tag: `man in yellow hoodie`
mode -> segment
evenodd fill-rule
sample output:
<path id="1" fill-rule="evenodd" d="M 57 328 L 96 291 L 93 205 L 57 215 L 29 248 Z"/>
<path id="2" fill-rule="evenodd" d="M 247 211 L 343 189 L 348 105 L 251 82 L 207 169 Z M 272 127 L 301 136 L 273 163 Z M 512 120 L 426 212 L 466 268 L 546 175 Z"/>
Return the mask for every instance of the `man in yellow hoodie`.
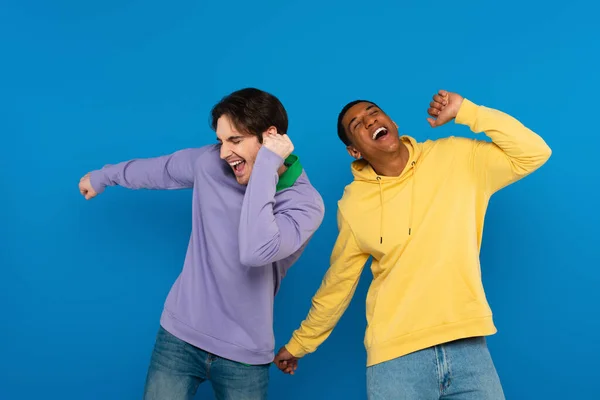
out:
<path id="1" fill-rule="evenodd" d="M 396 124 L 373 102 L 361 100 L 351 102 L 343 108 L 338 119 L 338 135 L 355 161 L 350 165 L 355 180 L 346 187 L 338 206 L 337 218 L 339 234 L 331 256 L 330 267 L 313 299 L 309 314 L 273 361 L 284 372 L 294 374 L 299 358 L 316 350 L 329 336 L 350 302 L 365 264 L 371 256 L 373 279 L 366 299 L 367 327 L 364 342 L 367 353 L 367 391 L 370 400 L 389 399 L 504 399 L 502 388 L 484 337 L 497 332 L 482 284 L 479 258 L 485 214 L 491 194 L 539 169 L 550 158 L 551 150 L 543 139 L 512 117 L 500 111 L 475 104 L 459 95 L 442 90 L 435 94 L 428 110 L 428 122 L 434 129 L 450 121 L 467 126 L 475 133 L 484 132 L 493 142 L 455 137 L 419 142 L 409 136 L 400 136 Z"/>

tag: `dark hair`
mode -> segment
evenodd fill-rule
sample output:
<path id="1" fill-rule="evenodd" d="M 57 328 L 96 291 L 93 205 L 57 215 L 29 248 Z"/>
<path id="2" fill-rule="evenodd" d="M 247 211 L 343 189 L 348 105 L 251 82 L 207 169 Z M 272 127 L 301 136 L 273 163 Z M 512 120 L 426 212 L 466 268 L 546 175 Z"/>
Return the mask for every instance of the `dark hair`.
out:
<path id="1" fill-rule="evenodd" d="M 343 143 L 347 146 L 351 146 L 351 142 L 343 125 L 342 120 L 347 111 L 356 104 L 364 102 L 372 104 L 377 107 L 379 107 L 374 103 L 367 100 L 354 100 L 343 107 L 338 116 L 337 130 L 338 136 Z"/>
<path id="2" fill-rule="evenodd" d="M 230 118 L 234 126 L 238 131 L 257 136 L 260 143 L 262 143 L 262 133 L 272 126 L 274 126 L 279 134 L 286 134 L 288 127 L 288 119 L 287 112 L 278 98 L 264 91 L 254 88 L 245 88 L 234 92 L 226 96 L 211 109 L 211 128 L 216 131 L 218 119 L 224 115 Z"/>

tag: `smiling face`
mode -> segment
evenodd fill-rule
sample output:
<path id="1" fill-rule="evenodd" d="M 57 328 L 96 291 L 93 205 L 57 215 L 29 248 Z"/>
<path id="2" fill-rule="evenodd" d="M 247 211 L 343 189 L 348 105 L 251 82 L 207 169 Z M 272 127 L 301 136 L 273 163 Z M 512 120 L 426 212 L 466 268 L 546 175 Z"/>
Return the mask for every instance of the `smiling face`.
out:
<path id="1" fill-rule="evenodd" d="M 216 130 L 217 140 L 220 144 L 220 157 L 229 164 L 232 169 L 238 183 L 242 185 L 247 185 L 249 181 L 252 169 L 261 146 L 258 136 L 241 132 L 235 127 L 230 119 L 227 115 L 223 115 L 218 119 Z"/>
<path id="2" fill-rule="evenodd" d="M 374 104 L 367 102 L 359 102 L 348 109 L 343 116 L 341 121 L 343 128 L 350 143 L 347 147 L 349 154 L 355 158 L 363 158 L 368 161 L 373 160 L 384 153 L 391 153 L 397 151 L 400 145 L 400 140 L 397 126 L 379 107 Z"/>
<path id="3" fill-rule="evenodd" d="M 221 99 L 211 110 L 211 128 L 216 132 L 217 140 L 220 144 L 220 157 L 231 167 L 238 182 L 243 185 L 248 184 L 253 167 L 260 148 L 264 134 L 286 134 L 288 126 L 287 112 L 278 98 L 267 92 L 254 88 L 244 88 L 228 95 Z"/>

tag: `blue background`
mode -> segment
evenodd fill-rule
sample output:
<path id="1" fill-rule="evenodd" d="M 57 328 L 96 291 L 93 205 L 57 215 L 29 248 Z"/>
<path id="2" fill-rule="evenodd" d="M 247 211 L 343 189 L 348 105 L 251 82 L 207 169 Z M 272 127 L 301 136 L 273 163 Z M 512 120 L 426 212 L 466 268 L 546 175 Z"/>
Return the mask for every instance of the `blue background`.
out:
<path id="1" fill-rule="evenodd" d="M 0 334 L 0 399 L 140 399 L 164 297 L 181 269 L 190 230 L 190 191 L 157 192 L 110 189 L 92 202 L 84 202 L 76 187 L 82 174 L 108 163 L 169 153 L 181 148 L 212 143 L 215 135 L 208 127 L 209 108 L 224 95 L 241 87 L 255 86 L 279 96 L 290 115 L 290 135 L 310 177 L 327 202 L 325 221 L 305 254 L 286 279 L 276 303 L 275 332 L 279 348 L 304 317 L 325 270 L 336 233 L 335 207 L 345 185 L 350 182 L 349 158 L 335 132 L 336 115 L 345 102 L 366 97 L 380 104 L 399 123 L 401 131 L 421 140 L 451 135 L 473 136 L 466 127 L 451 124 L 433 131 L 426 122 L 426 109 L 432 95 L 440 88 L 456 91 L 475 102 L 509 112 L 545 138 L 554 151 L 551 160 L 535 174 L 499 192 L 490 203 L 482 252 L 483 278 L 499 331 L 488 342 L 509 399 L 577 399 L 597 396 L 597 363 L 600 353 L 598 308 L 600 278 L 597 241 L 598 213 L 598 112 L 599 84 L 597 4 L 573 0 L 559 3 L 515 1 L 432 1 L 375 2 L 353 1 L 177 2 L 106 0 L 102 2 L 4 0 L 0 6 L 0 182 L 0 299 L 3 305 Z M 270 393 L 273 398 L 365 399 L 364 300 L 371 274 L 367 267 L 354 300 L 328 341 L 314 354 L 302 360 L 296 377 L 285 376 L 272 368 Z M 212 398 L 210 385 L 202 385 L 198 397 Z"/>

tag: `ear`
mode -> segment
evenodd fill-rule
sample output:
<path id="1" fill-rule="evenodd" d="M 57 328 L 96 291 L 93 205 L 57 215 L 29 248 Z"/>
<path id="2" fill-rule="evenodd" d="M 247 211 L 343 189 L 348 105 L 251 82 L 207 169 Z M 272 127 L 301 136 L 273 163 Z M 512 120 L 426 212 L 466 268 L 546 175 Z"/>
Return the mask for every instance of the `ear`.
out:
<path id="1" fill-rule="evenodd" d="M 259 137 L 258 138 L 260 143 L 262 144 L 264 139 L 265 135 L 277 134 L 278 133 L 276 127 L 272 126 L 267 129 L 268 130 L 263 131 Z"/>
<path id="2" fill-rule="evenodd" d="M 270 126 L 264 133 L 263 131 L 263 136 L 267 134 L 277 134 L 277 128 L 274 126 Z"/>
<path id="3" fill-rule="evenodd" d="M 361 158 L 361 154 L 357 149 L 352 146 L 347 146 L 347 148 L 346 148 L 350 156 L 358 160 L 359 159 Z"/>

